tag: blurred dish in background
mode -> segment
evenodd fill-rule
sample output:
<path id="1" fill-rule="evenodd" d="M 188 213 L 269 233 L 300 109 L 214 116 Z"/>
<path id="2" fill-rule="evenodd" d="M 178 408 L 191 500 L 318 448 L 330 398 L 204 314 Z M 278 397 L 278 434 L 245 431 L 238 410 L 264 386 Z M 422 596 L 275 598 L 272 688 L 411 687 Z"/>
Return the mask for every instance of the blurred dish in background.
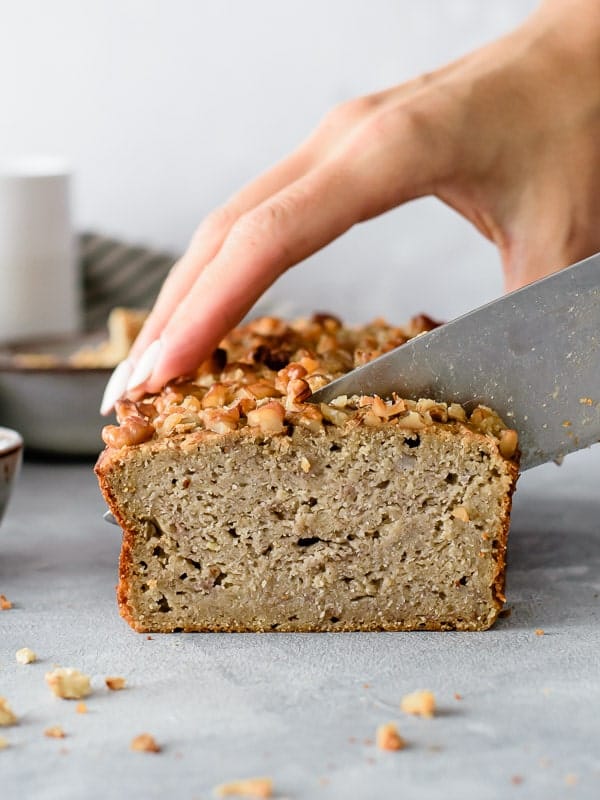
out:
<path id="1" fill-rule="evenodd" d="M 21 431 L 27 448 L 35 451 L 76 456 L 93 456 L 102 449 L 101 430 L 107 420 L 99 416 L 99 408 L 105 386 L 114 366 L 126 356 L 146 316 L 145 311 L 117 308 L 111 312 L 108 320 L 109 338 L 103 333 L 39 339 L 29 339 L 0 346 L 0 422 Z"/>
<path id="2" fill-rule="evenodd" d="M 19 433 L 11 429 L 0 427 L 0 523 L 2 521 L 14 482 L 19 470 L 22 458 L 23 440 Z"/>

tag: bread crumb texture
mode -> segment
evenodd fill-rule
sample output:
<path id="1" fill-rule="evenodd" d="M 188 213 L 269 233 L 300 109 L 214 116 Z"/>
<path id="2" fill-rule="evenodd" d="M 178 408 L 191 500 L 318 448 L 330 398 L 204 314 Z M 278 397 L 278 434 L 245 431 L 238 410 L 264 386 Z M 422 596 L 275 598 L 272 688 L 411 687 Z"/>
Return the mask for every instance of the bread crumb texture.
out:
<path id="1" fill-rule="evenodd" d="M 273 782 L 271 778 L 267 777 L 256 777 L 228 782 L 217 786 L 214 790 L 215 797 L 230 797 L 269 798 L 273 796 Z"/>
<path id="2" fill-rule="evenodd" d="M 13 725 L 17 723 L 17 718 L 8 703 L 5 697 L 0 697 L 0 726 L 9 726 Z"/>
<path id="3" fill-rule="evenodd" d="M 15 656 L 17 662 L 22 665 L 25 665 L 33 663 L 37 661 L 37 656 L 34 651 L 27 647 L 25 647 L 16 651 Z"/>
<path id="4" fill-rule="evenodd" d="M 378 727 L 376 733 L 376 743 L 378 748 L 382 750 L 395 751 L 404 749 L 407 746 L 405 740 L 400 736 L 396 724 L 392 722 L 389 722 Z"/>
<path id="5" fill-rule="evenodd" d="M 422 690 L 418 690 L 403 697 L 401 701 L 401 710 L 407 714 L 431 718 L 434 716 L 436 709 L 436 703 L 434 694 L 430 691 Z"/>
<path id="6" fill-rule="evenodd" d="M 88 696 L 91 692 L 90 678 L 76 669 L 70 668 L 57 668 L 52 671 L 45 674 L 45 679 L 47 684 L 55 696 L 65 699 L 80 699 Z"/>
<path id="7" fill-rule="evenodd" d="M 131 739 L 130 748 L 131 750 L 141 752 L 158 753 L 162 750 L 152 735 L 147 733 L 143 733 Z"/>
<path id="8" fill-rule="evenodd" d="M 512 494 L 518 473 L 518 439 L 491 409 L 479 405 L 469 413 L 456 403 L 371 396 L 339 397 L 328 404 L 309 403 L 312 393 L 337 377 L 436 325 L 420 316 L 401 328 L 380 321 L 358 328 L 347 328 L 329 314 L 289 323 L 264 317 L 232 332 L 195 374 L 172 382 L 159 394 L 117 404 L 118 425 L 104 428 L 106 448 L 95 467 L 104 496 L 124 532 L 118 590 L 120 612 L 138 632 L 193 631 L 483 630 L 492 624 L 503 605 L 505 554 Z"/>

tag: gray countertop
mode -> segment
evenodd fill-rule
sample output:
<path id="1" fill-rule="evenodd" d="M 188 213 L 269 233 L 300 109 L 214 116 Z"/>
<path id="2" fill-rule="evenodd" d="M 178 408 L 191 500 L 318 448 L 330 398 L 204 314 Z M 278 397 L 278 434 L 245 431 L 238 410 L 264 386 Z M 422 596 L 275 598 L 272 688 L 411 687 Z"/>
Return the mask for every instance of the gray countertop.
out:
<path id="1" fill-rule="evenodd" d="M 549 464 L 522 476 L 516 498 L 510 542 L 508 600 L 512 613 L 487 633 L 260 634 L 139 635 L 118 617 L 114 594 L 120 532 L 101 521 L 103 506 L 90 465 L 26 463 L 0 533 L 0 589 L 15 605 L 0 614 L 0 689 L 20 718 L 20 725 L 0 730 L 12 744 L 0 753 L 0 800 L 71 798 L 210 798 L 213 785 L 237 777 L 271 775 L 279 798 L 408 798 L 598 798 L 600 791 L 600 447 L 569 457 L 561 469 Z M 43 674 L 55 664 L 76 667 L 93 676 L 94 693 L 87 700 L 89 714 L 76 714 L 74 703 L 50 696 Z M 398 708 L 401 695 L 418 688 L 431 688 L 437 697 L 441 712 L 432 721 L 403 716 Z M 410 746 L 402 752 L 382 753 L 371 744 L 377 724 L 395 719 Z M 140 732 L 150 732 L 164 748 L 160 754 L 130 752 L 129 741 Z M 20 667 L 13 654 L 24 645 L 36 650 L 40 663 Z M 102 685 L 106 675 L 125 676 L 128 689 L 110 694 Z M 60 723 L 68 736 L 63 740 L 45 738 L 42 730 Z"/>

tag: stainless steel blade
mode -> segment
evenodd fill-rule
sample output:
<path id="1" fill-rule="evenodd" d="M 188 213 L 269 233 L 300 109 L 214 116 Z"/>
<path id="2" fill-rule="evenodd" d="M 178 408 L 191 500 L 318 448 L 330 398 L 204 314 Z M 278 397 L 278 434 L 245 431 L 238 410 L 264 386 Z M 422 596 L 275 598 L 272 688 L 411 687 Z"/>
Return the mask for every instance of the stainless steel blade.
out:
<path id="1" fill-rule="evenodd" d="M 568 453 L 600 441 L 600 253 L 590 258 L 505 296 L 415 339 L 344 376 L 319 390 L 311 399 L 315 402 L 327 402 L 341 395 L 377 394 L 388 398 L 394 391 L 406 398 L 431 397 L 438 400 L 459 402 L 470 408 L 479 403 L 491 406 L 502 416 L 506 423 L 519 431 L 523 470 L 551 460 L 559 461 Z"/>
<path id="2" fill-rule="evenodd" d="M 110 524 L 118 526 L 118 523 L 115 518 L 113 514 L 108 510 L 104 512 L 103 516 L 103 520 Z"/>

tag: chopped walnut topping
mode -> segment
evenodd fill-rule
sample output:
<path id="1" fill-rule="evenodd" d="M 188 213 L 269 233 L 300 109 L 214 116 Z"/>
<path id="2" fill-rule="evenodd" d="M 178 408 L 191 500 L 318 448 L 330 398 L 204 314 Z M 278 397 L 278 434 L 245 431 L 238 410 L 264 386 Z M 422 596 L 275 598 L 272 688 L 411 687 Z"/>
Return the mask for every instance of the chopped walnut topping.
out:
<path id="1" fill-rule="evenodd" d="M 377 747 L 382 750 L 395 751 L 403 749 L 406 747 L 406 743 L 399 733 L 396 724 L 392 722 L 389 722 L 378 727 L 376 733 L 376 739 Z"/>
<path id="2" fill-rule="evenodd" d="M 161 751 L 161 747 L 157 743 L 153 736 L 147 733 L 143 733 L 133 738 L 130 744 L 130 749 L 134 751 L 143 752 L 159 753 Z"/>
<path id="3" fill-rule="evenodd" d="M 17 662 L 22 665 L 26 665 L 37 661 L 37 657 L 34 651 L 27 647 L 24 647 L 15 652 L 15 657 Z"/>
<path id="4" fill-rule="evenodd" d="M 44 730 L 44 736 L 51 738 L 65 738 L 66 735 L 63 729 L 60 725 L 55 725 L 57 726 L 52 726 Z"/>
<path id="5" fill-rule="evenodd" d="M 11 601 L 7 599 L 7 598 L 4 594 L 0 594 L 0 610 L 8 610 L 12 609 L 13 605 Z"/>
<path id="6" fill-rule="evenodd" d="M 125 688 L 126 682 L 124 678 L 120 677 L 113 676 L 105 678 L 105 683 L 108 689 L 112 691 L 117 691 L 121 690 Z"/>
<path id="7" fill-rule="evenodd" d="M 170 382 L 160 394 L 146 396 L 137 402 L 127 399 L 119 401 L 116 408 L 119 426 L 105 426 L 103 439 L 110 448 L 136 446 L 159 438 L 191 436 L 186 441 L 202 442 L 201 433 L 226 436 L 250 427 L 270 436 L 288 435 L 294 426 L 303 426 L 316 435 L 321 434 L 324 423 L 346 428 L 359 425 L 377 428 L 392 424 L 403 430 L 420 432 L 433 425 L 465 425 L 477 432 L 496 439 L 502 456 L 510 460 L 518 455 L 518 437 L 515 431 L 508 430 L 492 410 L 484 406 L 476 407 L 470 415 L 457 403 L 448 404 L 425 398 L 415 401 L 394 396 L 390 399 L 374 396 L 353 397 L 341 396 L 329 403 L 317 406 L 309 402 L 313 393 L 359 364 L 364 363 L 433 328 L 438 324 L 421 314 L 404 326 L 391 326 L 380 319 L 360 327 L 343 326 L 338 319 L 328 314 L 315 314 L 311 318 L 287 322 L 271 317 L 257 319 L 230 332 L 213 355 L 193 374 Z"/>
<path id="8" fill-rule="evenodd" d="M 271 401 L 255 409 L 248 414 L 248 424 L 252 427 L 258 427 L 264 433 L 281 433 L 284 427 L 285 411 L 280 402 L 276 401 Z"/>
<path id="9" fill-rule="evenodd" d="M 0 696 L 0 726 L 9 726 L 13 725 L 17 723 L 17 718 L 16 716 L 10 707 L 6 698 Z"/>
<path id="10" fill-rule="evenodd" d="M 433 717 L 436 709 L 435 695 L 429 691 L 419 690 L 404 696 L 401 701 L 401 710 L 405 713 L 429 718 Z"/>
<path id="11" fill-rule="evenodd" d="M 214 792 L 217 797 L 234 796 L 256 798 L 270 798 L 273 794 L 273 782 L 271 778 L 265 777 L 258 777 L 228 782 L 215 787 Z"/>
<path id="12" fill-rule="evenodd" d="M 75 669 L 69 668 L 57 668 L 51 672 L 45 674 L 45 678 L 46 682 L 55 696 L 65 699 L 80 699 L 89 695 L 91 692 L 90 677 Z"/>

